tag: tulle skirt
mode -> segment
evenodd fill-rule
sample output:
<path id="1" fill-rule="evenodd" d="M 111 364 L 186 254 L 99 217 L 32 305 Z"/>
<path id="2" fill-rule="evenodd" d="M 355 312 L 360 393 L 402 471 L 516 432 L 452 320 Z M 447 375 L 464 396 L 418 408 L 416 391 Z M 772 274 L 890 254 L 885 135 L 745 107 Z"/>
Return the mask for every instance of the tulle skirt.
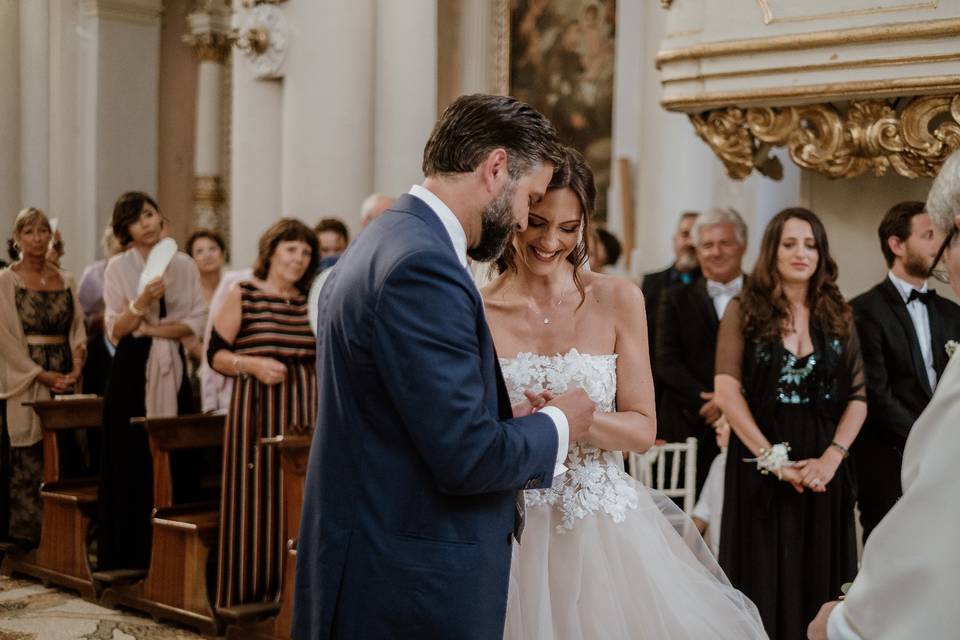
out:
<path id="1" fill-rule="evenodd" d="M 572 529 L 562 529 L 563 515 L 557 507 L 544 504 L 528 507 L 521 545 L 514 544 L 504 638 L 511 640 L 724 639 L 737 640 L 767 638 L 757 609 L 751 601 L 731 586 L 690 519 L 669 499 L 620 472 L 639 494 L 636 508 L 628 508 L 621 522 L 600 509 L 574 520 Z"/>

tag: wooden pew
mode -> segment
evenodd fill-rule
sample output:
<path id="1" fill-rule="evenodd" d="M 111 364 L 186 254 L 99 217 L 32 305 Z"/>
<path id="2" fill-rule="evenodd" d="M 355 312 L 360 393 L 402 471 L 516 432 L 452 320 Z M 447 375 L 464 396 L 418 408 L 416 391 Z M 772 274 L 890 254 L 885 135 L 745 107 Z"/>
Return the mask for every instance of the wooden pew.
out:
<path id="1" fill-rule="evenodd" d="M 295 579 L 296 555 L 296 540 L 298 535 L 311 436 L 307 435 L 282 435 L 259 440 L 262 446 L 276 446 L 281 454 L 283 521 L 287 552 L 284 561 L 279 599 L 272 607 L 276 614 L 262 621 L 238 621 L 228 626 L 226 634 L 227 640 L 289 640 L 292 636 L 290 630 L 292 619 Z"/>
<path id="2" fill-rule="evenodd" d="M 222 624 L 215 614 L 208 590 L 207 569 L 210 552 L 217 542 L 219 525 L 219 490 L 215 501 L 191 502 L 178 501 L 174 493 L 176 474 L 171 457 L 178 452 L 210 448 L 222 448 L 225 420 L 225 415 L 188 415 L 168 418 L 134 419 L 133 424 L 144 424 L 149 436 L 153 466 L 154 509 L 152 519 L 153 534 L 150 563 L 145 580 L 131 585 L 114 585 L 104 592 L 102 602 L 105 606 L 121 605 L 149 613 L 156 619 L 170 619 L 193 627 L 205 634 L 220 635 Z M 219 482 L 220 471 L 217 467 L 215 476 Z"/>
<path id="3" fill-rule="evenodd" d="M 61 472 L 61 457 L 57 439 L 58 434 L 71 433 L 80 429 L 101 428 L 103 407 L 101 397 L 60 397 L 62 398 L 27 403 L 37 414 L 41 420 L 44 465 L 43 480 L 40 490 L 43 511 L 40 543 L 36 550 L 25 553 L 9 550 L 4 559 L 3 570 L 7 573 L 22 573 L 39 579 L 46 585 L 50 583 L 77 591 L 85 598 L 93 600 L 98 596 L 98 588 L 92 576 L 88 550 L 88 537 L 91 524 L 97 508 L 98 482 L 96 477 L 66 479 Z"/>

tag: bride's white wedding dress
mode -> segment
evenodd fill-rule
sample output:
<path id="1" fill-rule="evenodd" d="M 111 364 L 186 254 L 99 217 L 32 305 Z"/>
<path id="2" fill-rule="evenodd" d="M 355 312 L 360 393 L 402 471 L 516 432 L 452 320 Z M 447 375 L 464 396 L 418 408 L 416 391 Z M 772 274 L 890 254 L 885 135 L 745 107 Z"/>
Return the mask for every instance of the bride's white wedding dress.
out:
<path id="1" fill-rule="evenodd" d="M 530 640 L 694 639 L 699 640 L 767 638 L 754 603 L 730 585 L 689 518 L 669 499 L 643 486 L 624 472 L 622 453 L 574 443 L 570 446 L 566 473 L 554 479 L 552 489 L 526 491 L 526 522 L 521 545 L 514 545 L 504 638 Z M 615 411 L 616 355 L 581 354 L 574 349 L 564 355 L 547 356 L 525 353 L 500 361 L 512 402 L 522 401 L 524 390 L 562 392 L 581 386 L 603 412 Z"/>

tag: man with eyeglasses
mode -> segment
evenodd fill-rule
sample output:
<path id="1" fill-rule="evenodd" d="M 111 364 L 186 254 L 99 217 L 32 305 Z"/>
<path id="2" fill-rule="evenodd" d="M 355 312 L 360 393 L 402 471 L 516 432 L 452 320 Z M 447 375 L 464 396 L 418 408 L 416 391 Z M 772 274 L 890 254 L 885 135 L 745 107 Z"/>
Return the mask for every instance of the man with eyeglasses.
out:
<path id="1" fill-rule="evenodd" d="M 883 218 L 878 230 L 881 248 L 890 270 L 882 282 L 852 301 L 863 354 L 868 394 L 868 417 L 854 447 L 859 489 L 858 501 L 865 542 L 874 528 L 902 495 L 900 478 L 903 450 L 912 426 L 929 402 L 948 361 L 947 345 L 950 340 L 960 340 L 960 306 L 938 295 L 927 283 L 940 243 L 923 202 L 903 202 L 892 207 Z"/>

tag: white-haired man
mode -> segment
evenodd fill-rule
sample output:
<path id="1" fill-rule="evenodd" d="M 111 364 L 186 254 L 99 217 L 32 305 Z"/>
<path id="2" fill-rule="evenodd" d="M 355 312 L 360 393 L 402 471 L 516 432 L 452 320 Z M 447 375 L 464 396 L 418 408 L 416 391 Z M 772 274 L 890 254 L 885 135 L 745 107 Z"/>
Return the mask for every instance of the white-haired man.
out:
<path id="1" fill-rule="evenodd" d="M 365 229 L 372 221 L 378 217 L 393 205 L 395 198 L 379 193 L 373 193 L 365 198 L 361 206 L 361 229 Z"/>
<path id="2" fill-rule="evenodd" d="M 682 441 L 691 436 L 698 438 L 697 491 L 701 490 L 714 457 L 719 453 L 713 428 L 720 416 L 720 411 L 713 399 L 714 363 L 719 323 L 728 302 L 740 292 L 743 282 L 742 261 L 747 242 L 747 227 L 739 214 L 731 208 L 709 209 L 698 217 L 692 229 L 692 237 L 703 278 L 694 282 L 666 290 L 659 305 L 658 328 L 655 347 L 661 393 L 658 409 L 659 436 L 669 441 Z"/>
<path id="3" fill-rule="evenodd" d="M 960 526 L 960 504 L 955 495 L 955 480 L 960 448 L 960 356 L 953 354 L 927 407 L 914 424 L 906 441 L 901 476 L 903 495 L 874 530 L 866 544 L 859 572 L 843 603 L 833 602 L 825 604 L 807 630 L 810 640 L 838 640 L 956 638 L 960 623 L 960 609 L 957 605 L 957 595 L 960 591 L 960 551 L 955 535 Z M 960 296 L 960 150 L 948 157 L 932 187 L 927 202 L 927 211 L 941 239 L 941 248 L 930 274 L 948 282 Z M 957 344 L 935 345 L 954 352 Z"/>

